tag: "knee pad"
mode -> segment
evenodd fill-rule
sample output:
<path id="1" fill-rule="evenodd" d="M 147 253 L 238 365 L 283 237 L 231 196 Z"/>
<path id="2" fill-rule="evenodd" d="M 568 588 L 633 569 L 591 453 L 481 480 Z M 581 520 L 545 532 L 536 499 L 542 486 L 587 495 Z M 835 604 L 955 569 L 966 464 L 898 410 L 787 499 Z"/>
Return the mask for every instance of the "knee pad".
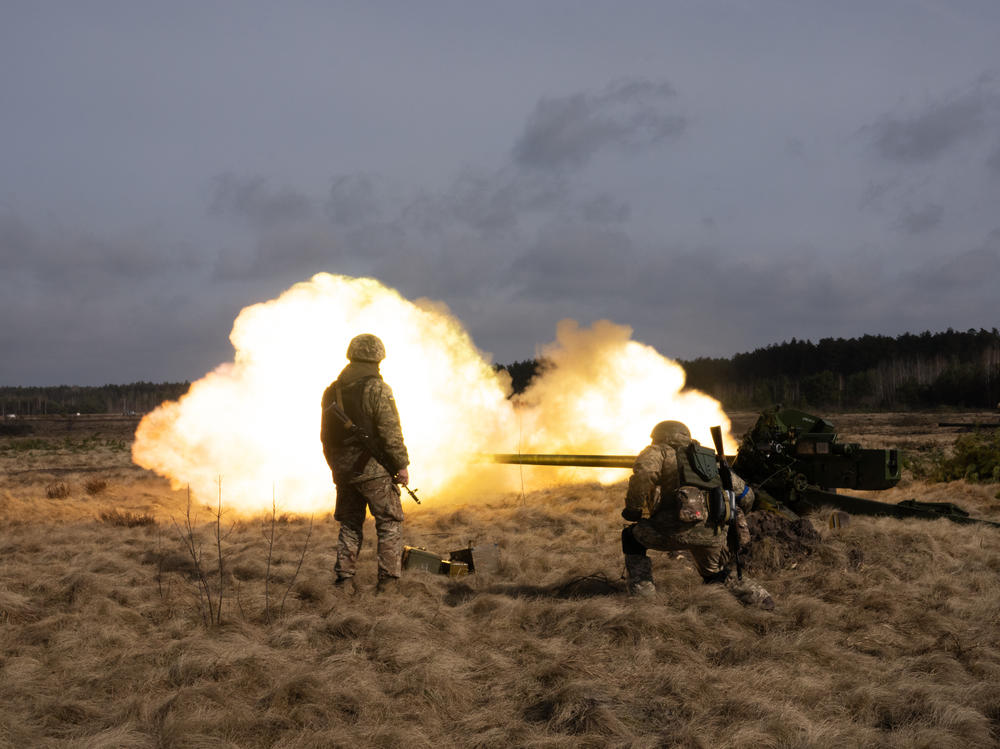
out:
<path id="1" fill-rule="evenodd" d="M 634 536 L 632 530 L 634 526 L 629 526 L 622 530 L 622 550 L 625 555 L 637 555 L 642 556 L 646 554 L 647 548 L 637 541 Z"/>

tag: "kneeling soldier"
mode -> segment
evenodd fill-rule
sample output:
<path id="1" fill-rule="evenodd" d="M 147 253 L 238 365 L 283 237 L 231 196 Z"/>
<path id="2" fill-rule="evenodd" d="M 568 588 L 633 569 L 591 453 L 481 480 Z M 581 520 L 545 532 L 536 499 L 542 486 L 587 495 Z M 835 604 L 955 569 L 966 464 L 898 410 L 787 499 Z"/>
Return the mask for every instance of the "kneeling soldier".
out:
<path id="1" fill-rule="evenodd" d="M 724 528 L 720 531 L 715 519 L 709 517 L 709 492 L 721 486 L 714 451 L 702 447 L 691 436 L 687 426 L 677 420 L 657 423 L 651 434 L 652 443 L 641 452 L 634 464 L 621 516 L 633 523 L 622 531 L 622 542 L 629 592 L 634 595 L 649 596 L 655 593 L 651 562 L 646 553 L 648 549 L 689 552 L 704 583 L 722 583 L 742 602 L 769 610 L 774 608 L 774 601 L 765 589 L 746 575 L 739 579 L 727 568 L 731 555 Z M 744 511 L 753 504 L 753 490 L 733 473 L 733 487 L 737 500 L 737 520 L 741 544 L 750 542 Z"/>

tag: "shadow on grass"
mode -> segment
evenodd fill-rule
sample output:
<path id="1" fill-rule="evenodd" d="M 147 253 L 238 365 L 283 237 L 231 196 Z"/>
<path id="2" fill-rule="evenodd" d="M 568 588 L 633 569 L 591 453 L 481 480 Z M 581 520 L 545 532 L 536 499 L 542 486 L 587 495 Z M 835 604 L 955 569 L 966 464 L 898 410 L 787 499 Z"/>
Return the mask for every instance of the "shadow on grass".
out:
<path id="1" fill-rule="evenodd" d="M 480 592 L 491 594 L 505 595 L 514 598 L 548 598 L 563 599 L 590 598 L 621 595 L 625 593 L 625 585 L 623 581 L 613 581 L 601 572 L 585 576 L 572 578 L 562 582 L 546 586 L 518 585 L 495 585 L 478 592 L 465 583 L 453 583 L 444 597 L 445 605 L 456 606 L 471 600 Z"/>

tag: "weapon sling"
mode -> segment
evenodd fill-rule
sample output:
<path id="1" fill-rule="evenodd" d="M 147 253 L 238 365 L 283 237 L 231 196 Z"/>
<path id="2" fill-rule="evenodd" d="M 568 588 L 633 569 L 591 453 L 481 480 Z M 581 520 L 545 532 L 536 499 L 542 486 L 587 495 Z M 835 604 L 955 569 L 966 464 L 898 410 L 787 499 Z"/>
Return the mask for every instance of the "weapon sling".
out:
<path id="1" fill-rule="evenodd" d="M 373 459 L 388 472 L 394 479 L 397 472 L 393 470 L 372 437 L 359 426 L 353 422 L 342 406 L 342 397 L 339 380 L 335 392 L 335 399 L 325 408 L 331 411 L 344 425 L 349 435 L 357 440 L 364 450 L 355 467 L 355 472 L 360 473 L 369 458 Z M 407 484 L 400 484 L 417 504 L 421 504 L 415 490 L 411 489 Z"/>

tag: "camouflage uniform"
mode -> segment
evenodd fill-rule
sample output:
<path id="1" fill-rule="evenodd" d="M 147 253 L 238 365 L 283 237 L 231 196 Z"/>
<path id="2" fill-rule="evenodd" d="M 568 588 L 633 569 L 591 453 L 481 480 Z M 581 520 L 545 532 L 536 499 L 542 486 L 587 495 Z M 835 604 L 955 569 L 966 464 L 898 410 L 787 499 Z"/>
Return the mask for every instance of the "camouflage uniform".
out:
<path id="1" fill-rule="evenodd" d="M 682 462 L 689 444 L 699 444 L 690 438 L 685 427 L 683 432 L 677 431 L 660 436 L 639 454 L 634 464 L 625 499 L 626 507 L 623 515 L 636 520 L 644 510 L 644 517 L 622 531 L 622 543 L 630 592 L 648 595 L 656 591 L 652 583 L 652 566 L 645 550 L 687 551 L 693 559 L 698 572 L 706 583 L 723 583 L 740 601 L 773 609 L 773 601 L 765 589 L 746 575 L 740 581 L 727 567 L 731 559 L 726 528 L 716 529 L 709 524 L 704 489 L 682 483 Z M 749 543 L 750 537 L 744 511 L 753 504 L 754 493 L 739 476 L 733 474 L 733 488 L 738 499 L 737 522 L 741 544 Z"/>
<path id="2" fill-rule="evenodd" d="M 391 389 L 380 377 L 378 361 L 364 361 L 355 356 L 322 395 L 321 443 L 337 489 L 335 518 L 340 524 L 335 571 L 339 582 L 353 578 L 362 541 L 366 509 L 370 508 L 374 518 L 378 540 L 378 575 L 380 584 L 400 577 L 403 514 L 399 488 L 393 480 L 395 474 L 406 468 L 409 462 L 398 413 Z M 360 445 L 345 439 L 341 422 L 328 406 L 337 400 L 338 385 L 341 392 L 342 406 L 352 420 L 382 446 L 382 456 L 393 470 L 392 476 Z"/>

